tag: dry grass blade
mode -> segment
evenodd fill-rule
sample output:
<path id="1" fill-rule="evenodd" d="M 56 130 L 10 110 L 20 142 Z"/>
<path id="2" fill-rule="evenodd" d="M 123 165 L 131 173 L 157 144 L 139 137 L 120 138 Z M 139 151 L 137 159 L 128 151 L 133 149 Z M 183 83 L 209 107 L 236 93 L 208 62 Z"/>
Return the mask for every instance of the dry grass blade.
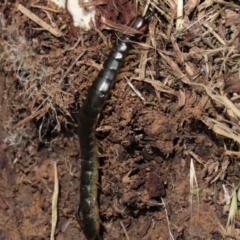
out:
<path id="1" fill-rule="evenodd" d="M 142 81 L 146 82 L 150 84 L 158 91 L 167 93 L 173 95 L 177 96 L 178 95 L 173 89 L 169 87 L 164 85 L 162 82 L 150 79 L 151 78 L 146 78 L 143 80 L 142 80 L 138 78 L 131 78 L 131 80 L 135 80 Z"/>
<path id="2" fill-rule="evenodd" d="M 224 154 L 227 155 L 231 155 L 235 156 L 240 157 L 240 152 L 233 151 L 229 150 L 226 150 Z"/>
<path id="3" fill-rule="evenodd" d="M 172 72 L 173 75 L 177 78 L 182 80 L 183 82 L 188 83 L 189 81 L 189 80 L 183 73 L 178 66 L 179 65 L 175 62 L 162 51 L 158 51 L 158 52 L 163 59 L 164 59 L 164 63 L 171 68 Z M 192 75 L 193 73 L 187 69 L 186 70 L 188 71 L 189 75 Z"/>
<path id="4" fill-rule="evenodd" d="M 195 160 L 199 163 L 203 165 L 204 165 L 204 161 L 197 155 L 192 151 L 191 150 L 187 152 L 192 156 L 192 158 L 193 156 Z"/>
<path id="5" fill-rule="evenodd" d="M 227 235 L 232 237 L 236 234 L 234 233 L 235 229 L 235 218 L 238 211 L 237 195 L 238 187 L 234 189 L 232 196 L 230 209 L 228 219 L 226 226 L 226 231 Z"/>
<path id="6" fill-rule="evenodd" d="M 193 205 L 193 195 L 197 195 L 198 203 L 199 206 L 199 190 L 197 180 L 196 174 L 193 162 L 193 160 L 191 157 L 190 168 L 190 186 L 191 200 L 190 198 L 191 205 L 191 209 Z"/>
<path id="7" fill-rule="evenodd" d="M 232 110 L 235 115 L 239 118 L 240 118 L 240 110 L 236 107 L 237 106 L 233 103 L 225 96 L 220 95 L 211 93 L 211 90 L 206 86 L 202 84 L 194 83 L 189 81 L 188 84 L 191 85 L 199 86 L 203 87 L 208 95 L 214 100 L 222 104 L 227 108 Z"/>
<path id="8" fill-rule="evenodd" d="M 212 118 L 210 118 L 206 117 L 201 120 L 206 124 L 206 125 L 216 133 L 228 138 L 232 139 L 237 142 L 240 143 L 240 138 L 239 134 L 232 129 L 230 128 L 226 125 Z"/>
<path id="9" fill-rule="evenodd" d="M 104 18 L 101 19 L 101 21 L 107 26 L 106 30 L 107 29 L 111 28 L 112 30 L 122 32 L 120 33 L 124 32 L 126 34 L 130 34 L 128 35 L 135 34 L 142 34 L 142 33 L 134 28 L 132 28 L 132 27 L 121 24 L 116 23 L 108 19 Z"/>
<path id="10" fill-rule="evenodd" d="M 200 1 L 201 0 L 192 0 L 190 1 L 186 1 L 185 6 L 184 4 L 185 15 L 188 17 L 191 13 L 192 15 L 192 13 L 197 6 L 199 5 Z"/>
<path id="11" fill-rule="evenodd" d="M 231 197 L 227 189 L 223 183 L 222 188 L 223 186 L 224 195 L 224 199 L 226 203 L 226 205 L 230 205 L 231 201 Z"/>
<path id="12" fill-rule="evenodd" d="M 122 222 L 121 220 L 120 223 L 120 224 L 123 229 L 124 232 L 127 240 L 131 240 L 130 239 L 128 235 L 125 227 Z"/>
<path id="13" fill-rule="evenodd" d="M 213 35 L 214 35 L 217 40 L 224 46 L 226 45 L 225 41 L 218 35 L 210 25 L 206 22 L 203 23 L 203 25 L 208 29 L 208 33 L 209 32 Z"/>
<path id="14" fill-rule="evenodd" d="M 178 0 L 177 3 L 177 15 L 176 26 L 176 30 L 182 29 L 181 28 L 184 20 L 183 17 L 183 0 Z"/>
<path id="15" fill-rule="evenodd" d="M 167 209 L 164 201 L 163 198 L 161 198 L 165 211 L 167 221 L 168 225 L 169 236 L 170 240 L 174 240 L 174 238 L 170 228 L 170 221 L 169 221 Z"/>
<path id="16" fill-rule="evenodd" d="M 57 212 L 58 212 L 57 206 L 59 190 L 59 185 L 57 169 L 57 164 L 58 163 L 54 162 L 54 190 L 52 198 L 52 212 L 51 233 L 51 240 L 53 240 L 56 238 L 54 237 L 57 223 L 58 216 Z"/>
<path id="17" fill-rule="evenodd" d="M 192 220 L 193 210 L 193 195 L 196 195 L 197 196 L 198 204 L 198 212 L 199 210 L 199 190 L 197 180 L 196 174 L 193 162 L 193 160 L 191 157 L 190 166 L 190 204 L 191 214 L 191 218 Z M 192 232 L 192 223 L 190 227 L 190 232 Z M 195 181 L 195 185 L 194 183 Z"/>
<path id="18" fill-rule="evenodd" d="M 137 90 L 129 80 L 126 76 L 125 78 L 127 82 L 127 83 L 130 87 L 142 101 L 145 102 L 145 100 L 141 93 Z"/>
<path id="19" fill-rule="evenodd" d="M 239 9 L 240 9 L 240 6 L 231 2 L 227 2 L 222 0 L 213 0 L 213 2 L 224 5 L 228 7 Z"/>

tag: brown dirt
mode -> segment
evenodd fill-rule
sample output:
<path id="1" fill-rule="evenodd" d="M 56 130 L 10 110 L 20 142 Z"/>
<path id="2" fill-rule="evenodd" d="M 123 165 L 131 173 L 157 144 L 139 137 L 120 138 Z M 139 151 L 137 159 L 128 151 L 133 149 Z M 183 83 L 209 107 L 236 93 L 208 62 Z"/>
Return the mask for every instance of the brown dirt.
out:
<path id="1" fill-rule="evenodd" d="M 236 239 L 240 239 L 239 220 L 237 216 L 233 224 L 234 232 L 225 231 L 230 206 L 226 203 L 222 184 L 226 186 L 230 195 L 239 183 L 239 120 L 235 111 L 215 97 L 224 95 L 238 107 L 239 101 L 240 23 L 239 0 L 233 1 L 229 4 L 210 1 L 188 1 L 185 7 L 185 30 L 175 31 L 176 9 L 159 0 L 159 12 L 150 25 L 150 35 L 139 40 L 147 46 L 136 44 L 126 60 L 126 64 L 102 113 L 96 132 L 101 151 L 101 159 L 99 201 L 104 239 L 163 239 L 169 239 L 169 231 L 175 239 L 221 239 L 229 235 Z M 53 21 L 58 27 L 68 25 L 62 30 L 64 37 L 56 38 L 19 12 L 13 2 L 6 1 L 0 4 L 0 51 L 0 98 L 1 114 L 0 135 L 1 139 L 0 152 L 0 239 L 6 240 L 31 239 L 50 239 L 51 230 L 52 198 L 54 186 L 54 170 L 53 163 L 57 162 L 59 186 L 57 227 L 55 233 L 56 239 L 85 239 L 75 218 L 75 212 L 79 199 L 79 178 L 80 172 L 79 145 L 76 126 L 77 112 L 90 84 L 98 72 L 110 49 L 112 40 L 116 38 L 114 31 L 94 30 L 84 33 L 72 26 L 71 18 L 65 11 L 49 12 Z M 128 1 L 118 2 L 119 6 L 127 3 L 126 12 L 112 10 L 113 4 L 99 7 L 98 14 L 104 14 L 109 21 L 122 24 L 129 21 L 129 12 L 136 14 L 135 4 Z M 48 23 L 49 19 L 42 9 L 33 7 L 30 1 L 18 1 Z M 193 161 L 198 185 L 190 190 L 190 174 L 191 158 Z M 140 93 L 144 101 L 137 96 L 122 76 L 126 76 Z M 224 127 L 230 131 L 229 136 L 216 134 Z M 42 6 L 46 5 L 46 1 L 40 1 L 37 5 Z M 207 18 L 217 12 L 215 20 Z M 146 0 L 137 12 L 142 12 Z M 75 46 L 78 38 L 80 32 L 80 43 Z M 99 21 L 98 28 L 104 29 Z M 78 55 L 87 50 L 79 59 Z M 210 93 L 202 85 L 208 88 Z"/>

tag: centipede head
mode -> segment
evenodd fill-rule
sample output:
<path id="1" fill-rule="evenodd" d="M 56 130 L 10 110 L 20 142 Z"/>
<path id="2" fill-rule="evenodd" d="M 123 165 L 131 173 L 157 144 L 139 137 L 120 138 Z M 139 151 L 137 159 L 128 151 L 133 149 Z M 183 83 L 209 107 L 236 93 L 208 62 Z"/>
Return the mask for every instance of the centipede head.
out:
<path id="1" fill-rule="evenodd" d="M 155 11 L 149 9 L 145 15 L 146 16 L 142 16 L 140 15 L 135 18 L 132 23 L 131 26 L 132 27 L 138 30 L 143 33 L 148 29 L 148 27 L 149 19 L 154 15 Z"/>
<path id="2" fill-rule="evenodd" d="M 144 17 L 144 20 L 147 21 L 153 16 L 156 10 L 154 9 L 155 10 L 148 9 Z"/>

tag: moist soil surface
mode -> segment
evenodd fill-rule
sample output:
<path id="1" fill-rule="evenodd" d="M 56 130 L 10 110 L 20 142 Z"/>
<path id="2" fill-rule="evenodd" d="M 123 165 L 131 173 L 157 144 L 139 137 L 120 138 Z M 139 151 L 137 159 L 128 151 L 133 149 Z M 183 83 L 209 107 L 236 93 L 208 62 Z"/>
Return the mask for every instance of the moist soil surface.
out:
<path id="1" fill-rule="evenodd" d="M 113 240 L 122 239 L 162 239 L 221 239 L 225 238 L 240 239 L 239 222 L 238 216 L 228 224 L 232 193 L 236 193 L 239 182 L 239 123 L 238 106 L 239 102 L 240 28 L 240 1 L 186 1 L 182 28 L 177 29 L 175 1 L 160 1 L 147 33 L 139 37 L 126 59 L 115 85 L 96 123 L 96 144 L 99 148 L 100 172 L 98 196 L 101 223 L 101 235 L 103 239 Z M 55 239 L 85 239 L 74 214 L 79 203 L 80 189 L 81 156 L 78 135 L 78 114 L 89 87 L 97 75 L 112 46 L 130 20 L 143 11 L 147 1 L 140 2 L 137 11 L 134 2 L 126 1 L 110 2 L 97 7 L 95 29 L 84 31 L 74 26 L 70 13 L 48 2 L 19 1 L 19 3 L 50 25 L 61 30 L 63 36 L 57 37 L 38 25 L 19 10 L 19 4 L 11 0 L 0 4 L 0 70 L 0 104 L 1 108 L 0 123 L 0 240 L 49 239 L 53 230 Z M 56 228 L 52 230 L 52 219 L 53 211 L 58 215 Z M 103 15 L 109 24 L 100 20 Z M 57 184 L 60 190 L 56 194 Z"/>

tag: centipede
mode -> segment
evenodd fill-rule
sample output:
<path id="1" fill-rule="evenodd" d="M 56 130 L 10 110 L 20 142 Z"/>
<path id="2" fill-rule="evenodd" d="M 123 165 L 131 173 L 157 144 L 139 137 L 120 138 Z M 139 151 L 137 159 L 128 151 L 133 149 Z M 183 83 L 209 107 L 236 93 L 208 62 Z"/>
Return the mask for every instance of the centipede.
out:
<path id="1" fill-rule="evenodd" d="M 79 112 L 78 119 L 78 131 L 80 146 L 81 163 L 80 184 L 80 202 L 76 216 L 80 226 L 87 240 L 93 240 L 99 238 L 100 234 L 100 222 L 99 209 L 97 197 L 98 197 L 99 179 L 99 164 L 98 149 L 95 138 L 95 129 L 98 117 L 102 110 L 106 100 L 107 99 L 114 84 L 117 76 L 124 62 L 124 59 L 128 53 L 132 46 L 132 42 L 137 40 L 139 36 L 147 31 L 149 22 L 154 13 L 150 8 L 144 16 L 140 15 L 133 20 L 130 26 L 142 34 L 135 33 L 130 35 L 123 33 L 120 38 L 117 39 L 113 47 L 103 65 L 103 67 L 89 89 L 87 95 Z"/>

